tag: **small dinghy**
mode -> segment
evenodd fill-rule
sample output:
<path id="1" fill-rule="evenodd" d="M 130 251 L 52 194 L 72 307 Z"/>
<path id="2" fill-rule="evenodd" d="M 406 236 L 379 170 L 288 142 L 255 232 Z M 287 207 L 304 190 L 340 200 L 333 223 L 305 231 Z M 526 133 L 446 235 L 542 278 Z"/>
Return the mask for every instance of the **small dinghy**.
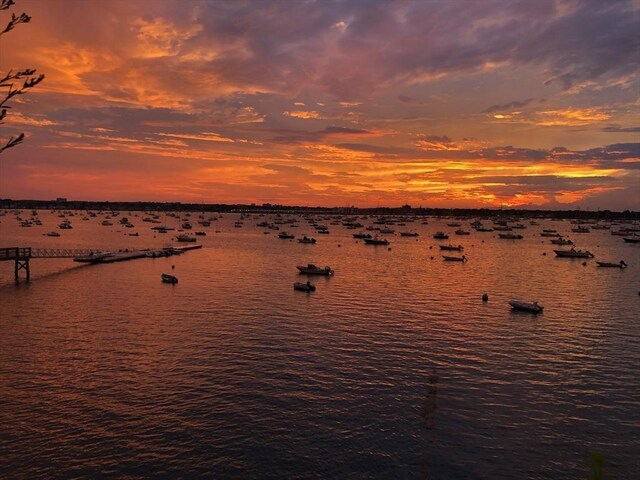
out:
<path id="1" fill-rule="evenodd" d="M 439 246 L 440 250 L 449 251 L 461 251 L 465 248 L 461 245 L 441 245 Z"/>
<path id="2" fill-rule="evenodd" d="M 574 247 L 569 250 L 554 250 L 557 257 L 570 258 L 592 258 L 595 256 L 591 252 L 587 251 L 577 250 Z"/>
<path id="3" fill-rule="evenodd" d="M 304 238 L 298 239 L 299 244 L 300 243 L 307 244 L 314 244 L 316 243 L 316 239 L 312 237 L 307 237 L 306 235 L 302 237 Z"/>
<path id="4" fill-rule="evenodd" d="M 177 284 L 178 282 L 178 278 L 172 275 L 163 273 L 162 275 L 161 273 L 161 279 L 163 283 Z"/>
<path id="5" fill-rule="evenodd" d="M 323 267 L 325 268 L 320 268 L 313 264 L 309 264 L 306 266 L 299 265 L 296 267 L 300 273 L 310 275 L 319 275 L 330 276 L 334 274 L 334 271 L 328 266 Z"/>
<path id="6" fill-rule="evenodd" d="M 595 263 L 597 263 L 599 267 L 620 268 L 622 269 L 627 267 L 628 266 L 622 259 L 619 263 L 607 262 L 602 262 L 598 261 Z"/>
<path id="7" fill-rule="evenodd" d="M 315 286 L 309 282 L 304 283 L 302 282 L 295 282 L 293 285 L 294 290 L 309 292 L 312 292 L 316 290 Z"/>
<path id="8" fill-rule="evenodd" d="M 443 255 L 444 262 L 445 261 L 450 261 L 465 262 L 468 260 L 466 256 L 456 257 L 458 256 L 447 256 Z"/>
<path id="9" fill-rule="evenodd" d="M 389 245 L 389 241 L 387 239 L 383 239 L 379 238 L 376 236 L 377 237 L 363 239 L 365 244 L 368 245 Z"/>
<path id="10" fill-rule="evenodd" d="M 511 300 L 507 303 L 509 303 L 513 310 L 524 311 L 535 313 L 541 313 L 544 307 L 540 305 L 536 302 L 528 302 L 517 300 Z"/>

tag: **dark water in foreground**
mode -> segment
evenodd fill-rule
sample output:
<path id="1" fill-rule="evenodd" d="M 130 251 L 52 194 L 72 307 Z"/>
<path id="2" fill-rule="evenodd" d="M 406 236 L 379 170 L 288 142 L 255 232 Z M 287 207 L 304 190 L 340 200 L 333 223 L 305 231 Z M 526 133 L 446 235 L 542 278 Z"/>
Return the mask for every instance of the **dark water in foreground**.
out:
<path id="1" fill-rule="evenodd" d="M 640 468 L 640 246 L 627 244 L 606 230 L 572 235 L 569 222 L 544 222 L 521 231 L 523 241 L 498 240 L 494 231 L 449 239 L 464 246 L 469 263 L 442 262 L 435 230 L 455 231 L 441 219 L 394 228 L 420 231 L 418 239 L 390 235 L 391 248 L 366 246 L 350 237 L 354 231 L 330 224 L 331 235 L 316 235 L 316 246 L 281 240 L 254 225 L 270 217 L 246 220 L 243 228 L 232 227 L 239 215 L 228 215 L 205 228 L 204 248 L 175 257 L 86 266 L 66 260 L 32 260 L 32 281 L 13 284 L 13 265 L 0 262 L 0 478 L 109 478 L 450 479 L 588 479 L 591 452 L 602 453 L 609 478 L 636 479 Z M 155 235 L 139 217 L 130 217 L 141 236 L 129 238 L 121 226 L 101 227 L 102 216 L 83 222 L 77 214 L 59 239 L 41 236 L 60 222 L 54 215 L 42 213 L 43 227 L 19 228 L 11 214 L 0 218 L 0 246 L 140 248 L 164 245 L 173 234 Z M 597 268 L 593 260 L 557 259 L 547 239 L 538 236 L 542 228 L 556 228 L 596 255 L 596 260 L 628 262 L 626 270 Z M 295 265 L 311 262 L 336 269 L 335 277 L 312 279 L 318 290 L 311 294 L 293 291 L 292 282 L 307 279 L 296 274 Z M 506 302 L 512 298 L 539 301 L 546 309 L 540 316 L 511 312 Z M 161 272 L 174 273 L 181 281 L 175 286 L 159 283 Z M 314 233 L 305 220 L 292 234 Z M 489 292 L 489 303 L 480 301 L 483 292 Z"/>

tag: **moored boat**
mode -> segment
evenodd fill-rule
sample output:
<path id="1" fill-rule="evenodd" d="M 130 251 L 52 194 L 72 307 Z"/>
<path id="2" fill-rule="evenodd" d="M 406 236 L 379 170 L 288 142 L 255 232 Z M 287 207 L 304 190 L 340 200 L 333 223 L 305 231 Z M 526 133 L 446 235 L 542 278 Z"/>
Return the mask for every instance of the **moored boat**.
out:
<path id="1" fill-rule="evenodd" d="M 318 275 L 329 276 L 334 274 L 334 270 L 332 270 L 328 265 L 323 268 L 319 267 L 313 264 L 309 264 L 305 266 L 300 265 L 296 266 L 300 273 L 311 275 Z"/>
<path id="2" fill-rule="evenodd" d="M 500 234 L 497 236 L 501 239 L 514 239 L 512 240 L 519 239 L 523 239 L 523 236 L 519 234 L 507 233 L 505 234 Z"/>
<path id="3" fill-rule="evenodd" d="M 538 304 L 536 301 L 532 302 L 527 302 L 519 300 L 510 300 L 508 303 L 514 310 L 525 311 L 533 313 L 540 313 L 543 311 L 544 307 Z"/>
<path id="4" fill-rule="evenodd" d="M 95 252 L 91 252 L 87 255 L 73 258 L 73 262 L 88 263 L 95 263 L 100 261 L 103 259 L 113 256 L 113 253 L 109 251 L 104 251 L 102 252 L 99 251 Z"/>
<path id="5" fill-rule="evenodd" d="M 461 245 L 441 245 L 439 246 L 440 250 L 449 251 L 461 251 L 465 248 Z"/>
<path id="6" fill-rule="evenodd" d="M 562 245 L 574 245 L 574 242 L 568 239 L 562 238 L 555 238 L 551 240 L 550 239 L 551 244 Z"/>
<path id="7" fill-rule="evenodd" d="M 295 282 L 293 285 L 294 290 L 309 292 L 312 292 L 316 290 L 316 289 L 315 285 L 314 285 L 309 282 L 304 283 L 302 282 Z"/>
<path id="8" fill-rule="evenodd" d="M 622 269 L 627 267 L 628 266 L 622 259 L 621 261 L 617 263 L 609 262 L 602 262 L 598 261 L 595 263 L 597 263 L 599 267 L 620 268 Z"/>
<path id="9" fill-rule="evenodd" d="M 579 227 L 571 228 L 572 232 L 577 233 L 589 233 L 590 231 L 591 230 L 587 227 L 583 226 L 577 226 Z"/>
<path id="10" fill-rule="evenodd" d="M 451 261 L 464 262 L 468 261 L 468 258 L 467 257 L 463 255 L 462 257 L 451 256 L 447 256 L 443 255 L 444 262 L 445 261 Z"/>
<path id="11" fill-rule="evenodd" d="M 310 244 L 314 244 L 316 243 L 316 239 L 311 237 L 307 237 L 306 235 L 299 239 L 298 240 L 299 243 Z"/>
<path id="12" fill-rule="evenodd" d="M 388 245 L 389 241 L 386 239 L 382 239 L 376 236 L 376 237 L 364 239 L 365 244 L 370 245 Z"/>
<path id="13" fill-rule="evenodd" d="M 181 234 L 177 236 L 176 239 L 179 242 L 196 242 L 197 239 L 193 236 L 186 234 Z"/>
<path id="14" fill-rule="evenodd" d="M 163 283 L 177 284 L 178 282 L 178 278 L 172 275 L 163 273 L 162 275 L 161 273 L 161 279 Z"/>
<path id="15" fill-rule="evenodd" d="M 577 250 L 573 248 L 569 250 L 553 250 L 557 257 L 576 258 L 592 258 L 595 256 L 591 252 L 587 251 Z"/>
<path id="16" fill-rule="evenodd" d="M 447 234 L 441 231 L 437 231 L 433 236 L 434 239 L 448 239 L 449 237 Z"/>
<path id="17" fill-rule="evenodd" d="M 287 232 L 283 231 L 278 234 L 278 238 L 283 239 L 294 239 L 295 237 L 296 236 Z"/>
<path id="18" fill-rule="evenodd" d="M 358 233 L 352 234 L 353 238 L 358 239 L 366 239 L 371 238 L 373 237 L 369 234 L 365 233 L 360 232 L 362 233 Z"/>

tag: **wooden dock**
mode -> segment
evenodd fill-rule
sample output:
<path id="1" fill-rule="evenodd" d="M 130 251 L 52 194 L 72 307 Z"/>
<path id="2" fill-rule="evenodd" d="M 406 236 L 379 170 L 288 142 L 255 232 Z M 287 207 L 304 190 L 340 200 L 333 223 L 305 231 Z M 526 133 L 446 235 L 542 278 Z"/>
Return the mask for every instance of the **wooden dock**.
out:
<path id="1" fill-rule="evenodd" d="M 15 261 L 15 276 L 16 282 L 19 278 L 19 272 L 24 269 L 26 273 L 26 279 L 30 280 L 30 260 L 34 258 L 44 259 L 49 258 L 71 258 L 76 262 L 93 264 L 102 263 L 111 263 L 131 260 L 143 258 L 155 258 L 181 254 L 187 251 L 202 248 L 202 245 L 191 245 L 187 246 L 175 246 L 158 249 L 130 250 L 122 250 L 115 252 L 106 251 L 97 249 L 36 249 L 29 247 L 18 247 L 0 248 L 0 261 Z"/>
<path id="2" fill-rule="evenodd" d="M 102 252 L 82 257 L 74 258 L 74 261 L 88 263 L 112 263 L 137 259 L 144 258 L 157 258 L 181 254 L 187 251 L 202 248 L 202 245 L 192 245 L 194 246 L 170 247 L 166 247 L 162 249 L 128 250 L 113 252 Z"/>

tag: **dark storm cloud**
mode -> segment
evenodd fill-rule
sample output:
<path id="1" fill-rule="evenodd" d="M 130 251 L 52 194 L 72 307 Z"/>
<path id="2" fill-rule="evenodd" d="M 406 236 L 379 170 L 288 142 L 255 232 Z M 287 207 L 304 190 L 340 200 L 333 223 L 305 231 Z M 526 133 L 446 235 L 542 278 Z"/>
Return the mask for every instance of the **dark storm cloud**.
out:
<path id="1" fill-rule="evenodd" d="M 554 0 L 416 1 L 395 0 L 299 2 L 270 2 L 256 0 L 245 2 L 203 2 L 197 13 L 203 31 L 185 41 L 181 48 L 185 51 L 209 48 L 219 53 L 210 60 L 196 63 L 199 70 L 229 84 L 283 91 L 308 87 L 321 87 L 339 99 L 348 100 L 363 97 L 394 82 L 412 82 L 452 73 L 474 72 L 490 64 L 538 65 L 547 70 L 546 82 L 558 82 L 565 88 L 584 81 L 599 81 L 631 75 L 637 72 L 639 39 L 636 2 L 628 1 L 605 2 L 598 0 L 570 1 Z M 150 61 L 150 68 L 163 68 L 164 59 Z M 410 97 L 401 94 L 398 98 L 401 102 L 411 101 Z M 183 5 L 174 4 L 178 11 Z"/>
<path id="2" fill-rule="evenodd" d="M 483 113 L 491 113 L 509 111 L 513 109 L 516 109 L 524 107 L 530 104 L 534 100 L 531 98 L 521 101 L 513 101 L 505 104 L 499 105 L 493 105 L 484 110 L 483 109 Z"/>
<path id="3" fill-rule="evenodd" d="M 508 188 L 513 188 L 519 191 L 554 192 L 559 190 L 566 191 L 581 191 L 588 187 L 601 186 L 618 182 L 618 180 L 612 177 L 601 176 L 587 177 L 564 177 L 553 175 L 540 175 L 536 176 L 503 176 L 489 177 L 485 176 L 481 177 L 484 184 L 504 184 Z"/>
<path id="4" fill-rule="evenodd" d="M 330 137 L 353 136 L 370 136 L 376 134 L 374 132 L 362 129 L 330 126 L 319 131 L 311 132 L 296 131 L 292 132 L 287 132 L 271 139 L 272 143 L 289 144 L 314 143 L 322 141 Z"/>
<path id="5" fill-rule="evenodd" d="M 542 149 L 530 149 L 508 146 L 485 148 L 474 148 L 454 150 L 428 150 L 398 147 L 390 147 L 365 144 L 341 143 L 335 146 L 348 150 L 378 154 L 382 158 L 389 158 L 395 161 L 438 160 L 445 162 L 452 160 L 467 160 L 480 159 L 490 161 L 546 162 L 547 161 L 571 163 L 589 162 L 593 167 L 631 169 L 640 168 L 640 143 L 626 143 L 609 145 L 602 147 L 579 151 L 570 150 L 564 147 L 557 147 L 548 150 Z M 451 141 L 448 136 L 433 136 L 428 138 Z"/>
<path id="6" fill-rule="evenodd" d="M 640 126 L 638 127 L 622 127 L 618 125 L 610 125 L 603 128 L 602 127 L 602 131 L 606 132 L 617 133 L 640 133 Z"/>
<path id="7" fill-rule="evenodd" d="M 311 170 L 301 167 L 289 165 L 273 164 L 265 164 L 261 167 L 278 173 L 284 173 L 298 175 L 309 175 L 314 173 Z"/>

